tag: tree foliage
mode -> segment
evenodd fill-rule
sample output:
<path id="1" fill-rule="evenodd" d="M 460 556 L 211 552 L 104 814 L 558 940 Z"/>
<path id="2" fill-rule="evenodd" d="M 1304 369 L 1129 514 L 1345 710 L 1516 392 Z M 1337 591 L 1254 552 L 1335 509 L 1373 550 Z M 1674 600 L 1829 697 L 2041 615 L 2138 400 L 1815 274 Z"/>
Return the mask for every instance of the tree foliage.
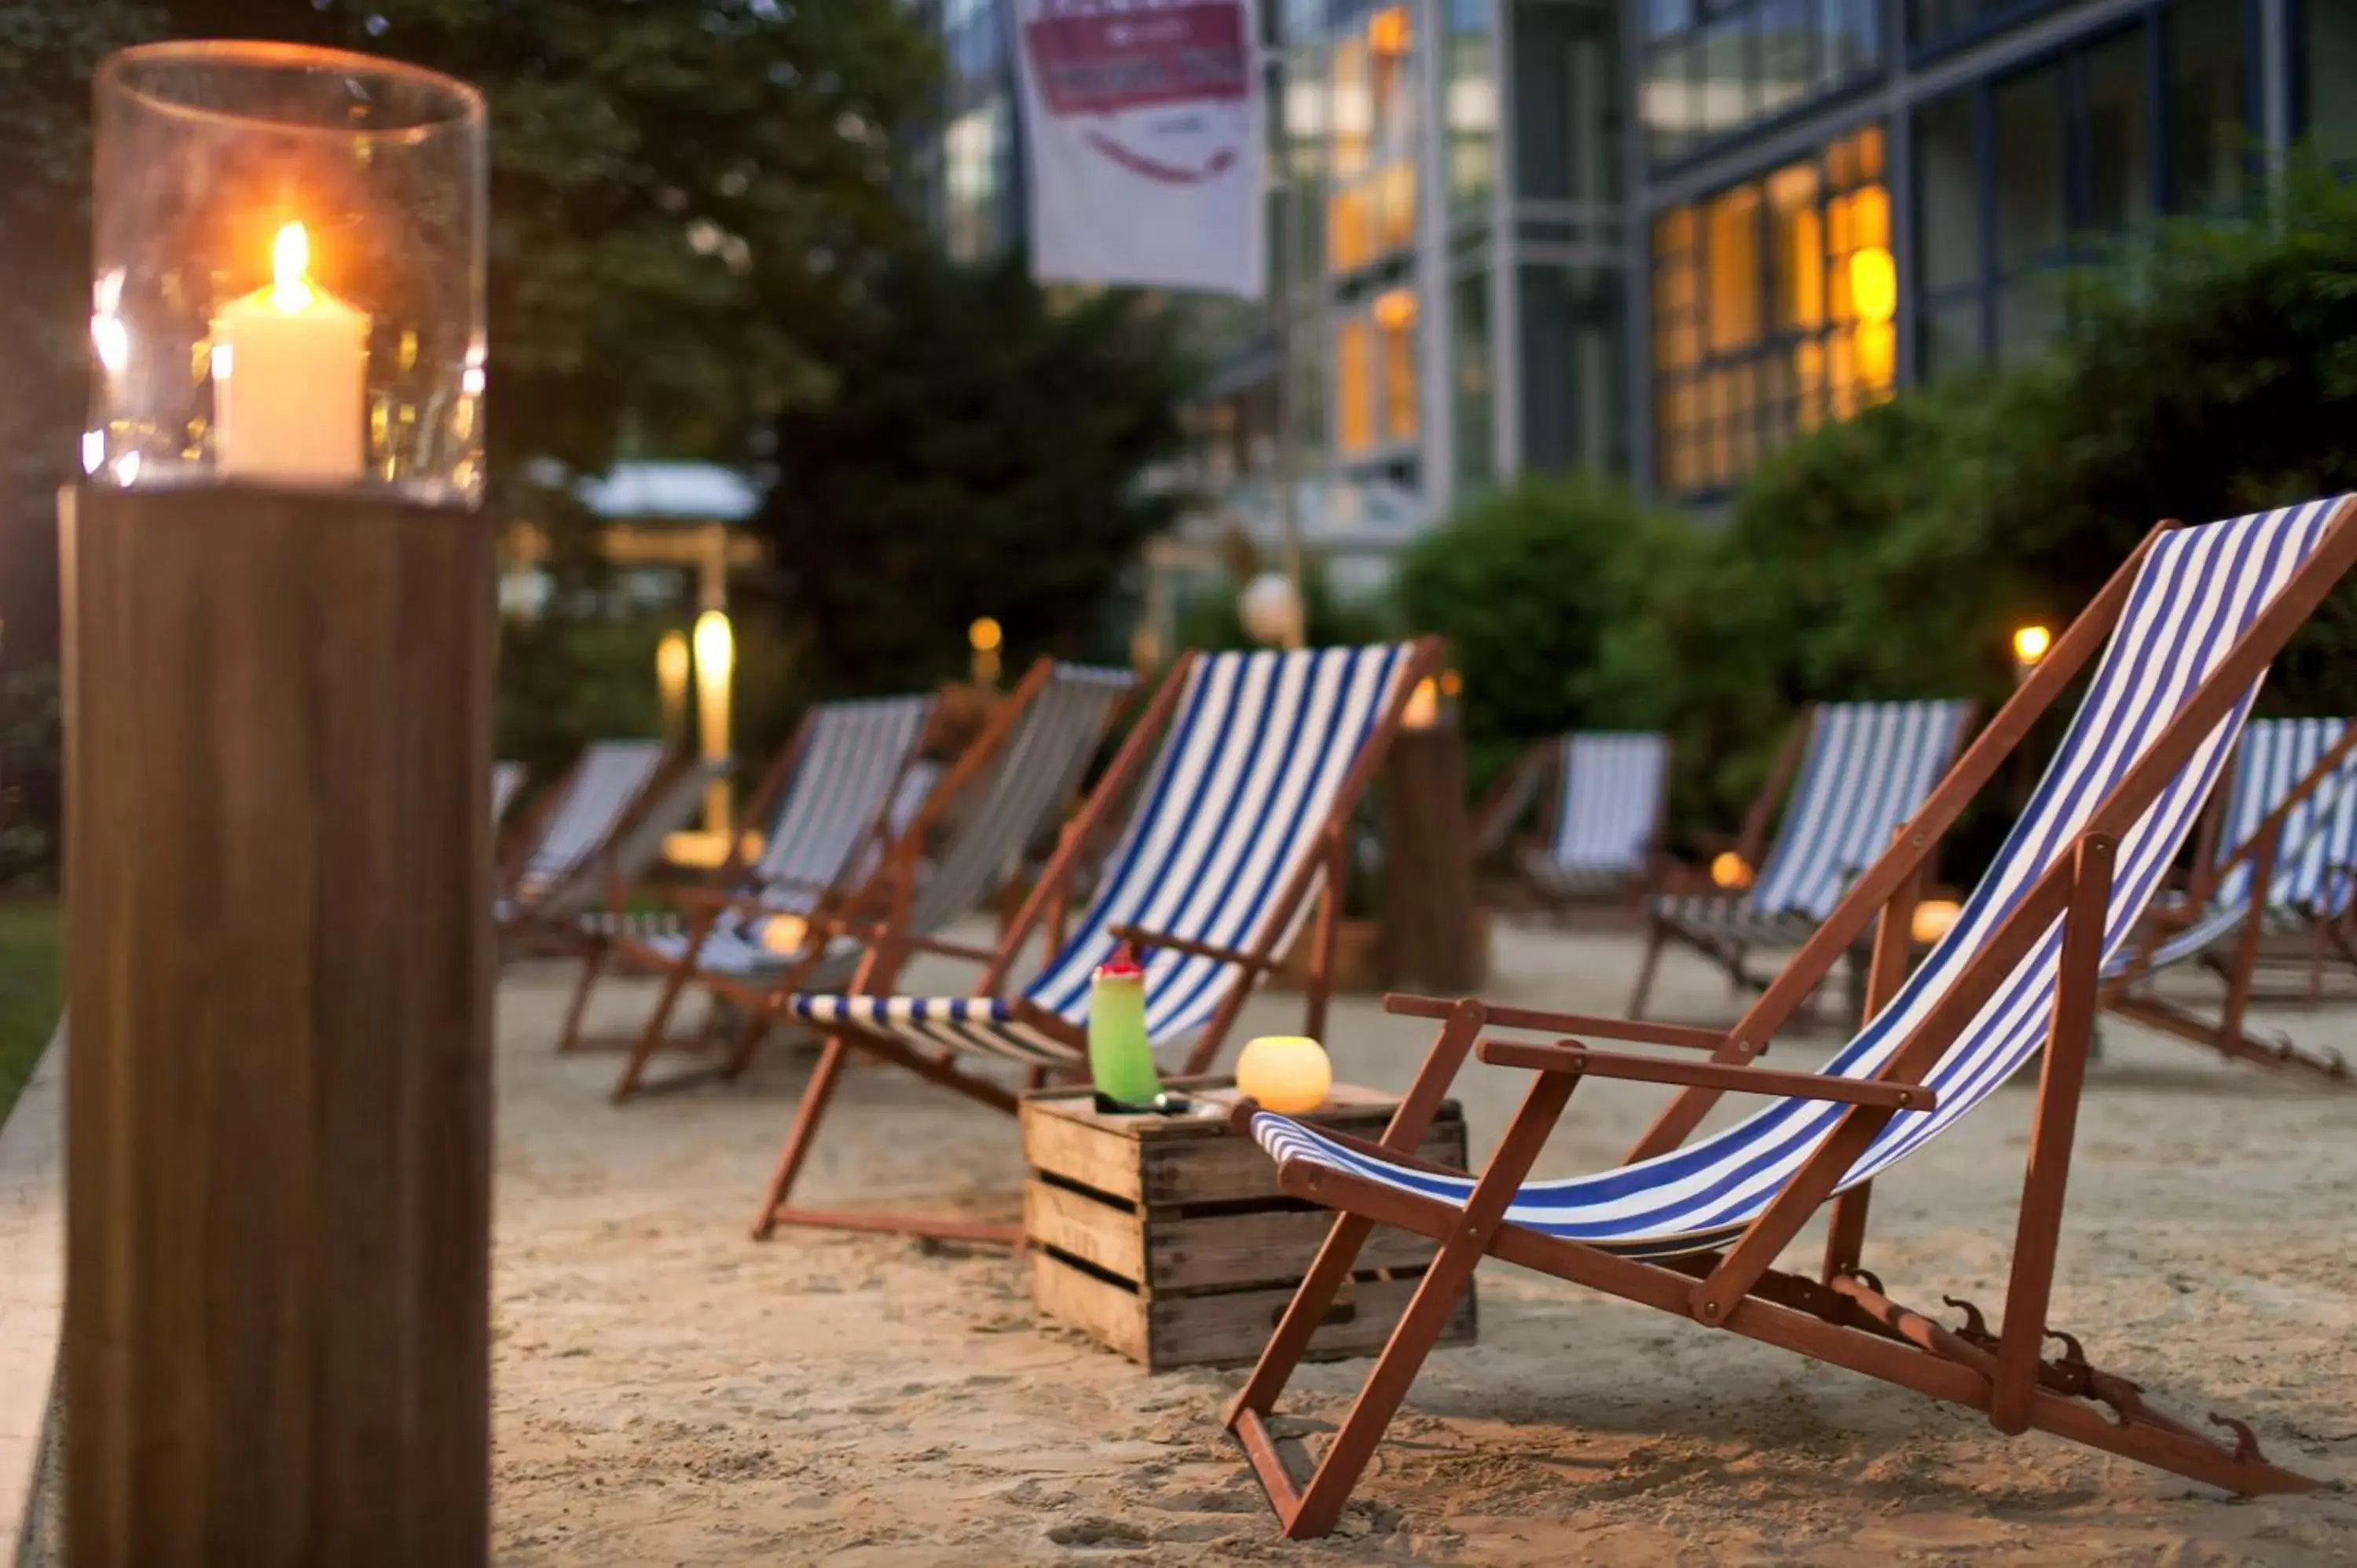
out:
<path id="1" fill-rule="evenodd" d="M 652 450 L 743 461 L 748 436 L 791 403 L 824 396 L 834 371 L 812 343 L 861 296 L 880 254 L 920 240 L 915 219 L 896 198 L 896 141 L 930 105 L 939 61 L 921 24 L 902 5 L 745 0 L 0 0 L 0 234 L 9 282 L 0 302 L 0 479 L 1 579 L 47 585 L 49 497 L 76 471 L 87 352 L 89 101 L 95 63 L 113 48 L 167 37 L 241 37 L 349 47 L 445 70 L 481 88 L 490 109 L 489 430 L 494 492 L 517 496 L 528 461 L 549 456 L 579 472 L 602 469 L 624 440 Z M 0 602 L 25 658 L 48 658 L 54 614 L 44 589 Z"/>
<path id="2" fill-rule="evenodd" d="M 900 256 L 879 282 L 869 306 L 835 323 L 825 345 L 846 373 L 826 403 L 789 411 L 775 426 L 779 478 L 759 518 L 782 572 L 784 609 L 804 637 L 813 688 L 829 692 L 898 690 L 929 684 L 965 667 L 969 624 L 985 615 L 1001 623 L 1010 664 L 1036 652 L 1077 653 L 1091 642 L 1103 600 L 1146 538 L 1168 524 L 1174 500 L 1138 488 L 1140 471 L 1175 454 L 1181 437 L 1173 409 L 1188 381 L 1168 316 L 1142 295 L 1117 290 L 1050 297 L 1031 282 L 1020 255 L 984 268 L 963 267 L 927 252 Z"/>
<path id="3" fill-rule="evenodd" d="M 1528 740 L 1572 728 L 1659 725 L 1670 716 L 1669 693 L 1631 673 L 1652 662 L 1652 624 L 1631 611 L 1640 596 L 1657 589 L 1662 575 L 1688 569 L 1694 530 L 1686 519 L 1645 508 L 1622 488 L 1584 476 L 1533 478 L 1480 498 L 1414 545 L 1402 565 L 1397 593 L 1411 625 L 1446 636 L 1464 681 L 1462 713 L 1477 783 L 1493 775 Z"/>

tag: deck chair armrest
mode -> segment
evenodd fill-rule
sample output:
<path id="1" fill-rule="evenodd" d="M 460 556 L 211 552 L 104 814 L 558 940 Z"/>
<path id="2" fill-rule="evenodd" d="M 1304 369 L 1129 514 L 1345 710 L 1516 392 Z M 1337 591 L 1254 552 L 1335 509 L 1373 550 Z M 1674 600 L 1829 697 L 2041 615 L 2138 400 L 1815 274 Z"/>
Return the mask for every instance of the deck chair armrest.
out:
<path id="1" fill-rule="evenodd" d="M 1492 1065 L 1653 1083 L 1707 1088 L 1773 1096 L 1789 1096 L 1921 1112 L 1936 1109 L 1937 1091 L 1923 1086 L 1760 1069 L 1739 1064 L 1704 1062 L 1594 1051 L 1573 1040 L 1551 1045 L 1484 1039 L 1475 1047 L 1478 1058 Z"/>
<path id="2" fill-rule="evenodd" d="M 1282 965 L 1280 958 L 1257 956 L 1236 949 L 1156 932 L 1132 925 L 1118 924 L 1108 927 L 1108 933 L 1119 940 L 1134 943 L 1141 951 L 1159 949 L 1264 971 L 1274 971 Z"/>
<path id="3" fill-rule="evenodd" d="M 1487 1026 L 1590 1036 L 1629 1042 L 1716 1052 L 1729 1043 L 1727 1032 L 1684 1026 L 1492 1005 L 1485 1007 L 1484 1021 Z M 1457 999 L 1393 993 L 1384 996 L 1384 1009 L 1394 1015 L 1437 1019 L 1448 1016 Z"/>

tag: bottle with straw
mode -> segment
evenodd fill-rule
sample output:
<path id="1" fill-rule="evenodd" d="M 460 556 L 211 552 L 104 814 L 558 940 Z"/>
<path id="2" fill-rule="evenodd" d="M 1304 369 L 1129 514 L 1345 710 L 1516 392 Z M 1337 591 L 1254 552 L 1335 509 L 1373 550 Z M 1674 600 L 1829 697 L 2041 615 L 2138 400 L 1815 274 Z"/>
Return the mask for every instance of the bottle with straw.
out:
<path id="1" fill-rule="evenodd" d="M 1109 960 L 1093 972 L 1088 1026 L 1088 1057 L 1092 1084 L 1104 1107 L 1143 1111 L 1156 1108 L 1161 1091 L 1145 1022 L 1145 973 L 1135 947 L 1125 941 Z"/>

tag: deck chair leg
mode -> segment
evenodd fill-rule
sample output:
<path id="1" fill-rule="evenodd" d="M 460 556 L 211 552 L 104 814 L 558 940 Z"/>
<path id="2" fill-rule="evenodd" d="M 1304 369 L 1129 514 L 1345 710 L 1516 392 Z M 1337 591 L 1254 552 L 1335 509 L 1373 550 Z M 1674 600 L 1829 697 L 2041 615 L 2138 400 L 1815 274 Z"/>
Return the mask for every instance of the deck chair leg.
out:
<path id="1" fill-rule="evenodd" d="M 1643 1020 L 1652 984 L 1668 930 L 1666 924 L 1659 919 L 1648 919 L 1647 943 L 1627 1012 L 1631 1020 Z"/>
<path id="2" fill-rule="evenodd" d="M 2115 841 L 2106 835 L 2088 834 L 2077 844 L 2071 902 L 2064 920 L 2049 1043 L 2041 1059 L 2040 1089 L 1988 1410 L 1991 1425 L 2010 1435 L 2029 1430 L 2040 1373 L 2040 1359 L 2089 1040 L 2100 992 L 2104 929 L 2113 877 Z"/>
<path id="3" fill-rule="evenodd" d="M 816 1135 L 844 1068 L 848 1047 L 841 1035 L 829 1035 L 800 1102 L 789 1135 L 769 1183 L 751 1233 L 757 1240 L 770 1238 Z"/>
<path id="4" fill-rule="evenodd" d="M 672 968 L 657 1004 L 640 1039 L 634 1044 L 610 1097 L 618 1104 L 634 1095 L 640 1087 L 647 1064 L 662 1045 L 670 1019 L 694 972 L 691 962 L 683 961 Z"/>
<path id="5" fill-rule="evenodd" d="M 772 1028 L 772 1017 L 767 1007 L 748 1008 L 746 1021 L 732 1042 L 721 1069 L 723 1078 L 731 1081 L 740 1078 L 748 1067 L 756 1052 Z"/>
<path id="6" fill-rule="evenodd" d="M 591 992 L 611 951 L 610 946 L 603 940 L 596 940 L 584 956 L 583 966 L 565 1018 L 558 1047 L 559 1052 L 569 1052 L 576 1047 L 581 1025 Z"/>
<path id="7" fill-rule="evenodd" d="M 1492 1240 L 1503 1215 L 1579 1081 L 1575 1073 L 1547 1072 L 1534 1079 L 1494 1156 L 1469 1195 L 1458 1222 L 1442 1243 L 1315 1473 L 1299 1495 L 1283 1530 L 1288 1539 L 1313 1539 L 1329 1532 Z"/>

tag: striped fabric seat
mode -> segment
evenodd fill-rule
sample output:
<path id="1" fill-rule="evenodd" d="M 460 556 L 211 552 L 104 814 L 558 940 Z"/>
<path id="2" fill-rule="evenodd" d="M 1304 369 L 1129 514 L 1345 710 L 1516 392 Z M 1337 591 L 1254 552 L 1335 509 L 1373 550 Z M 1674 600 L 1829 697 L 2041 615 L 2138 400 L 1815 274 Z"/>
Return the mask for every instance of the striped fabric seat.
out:
<path id="1" fill-rule="evenodd" d="M 2338 502 L 2316 503 L 2164 534 L 2147 555 L 2086 697 L 2029 807 L 1953 927 L 1897 994 L 1823 1070 L 1856 1079 L 1874 1076 L 1931 1013 L 2040 875 L 2068 854 L 2094 809 L 2156 743 L 2171 719 L 2320 540 Z M 1710 1248 L 1758 1217 L 1846 1112 L 1840 1103 L 1788 1098 L 1686 1147 L 1592 1176 L 1524 1183 L 1506 1215 L 1512 1223 L 1631 1256 L 1673 1256 Z M 1998 984 L 1925 1078 L 1939 1096 L 1935 1111 L 1898 1112 L 1844 1176 L 1845 1189 L 1869 1181 L 1956 1122 L 2037 1055 L 2049 1036 L 2062 928 L 2059 918 Z M 2258 684 L 2255 682 L 2118 843 L 2104 950 L 2119 951 L 2154 896 L 2231 753 Z M 1264 1112 L 1254 1117 L 1254 1136 L 1275 1159 L 1305 1159 L 1461 1206 L 1472 1184 L 1352 1151 L 1289 1119 Z"/>
<path id="2" fill-rule="evenodd" d="M 794 1014 L 820 1028 L 846 1025 L 920 1048 L 935 1047 L 1032 1064 L 1071 1062 L 1087 1018 L 1092 973 L 1116 948 L 1108 928 L 1130 924 L 1165 936 L 1233 950 L 1281 950 L 1309 908 L 1302 897 L 1283 908 L 1281 896 L 1318 851 L 1334 802 L 1413 660 L 1406 645 L 1308 651 L 1233 653 L 1201 657 L 1192 667 L 1135 812 L 1072 938 L 1017 997 L 907 997 L 798 993 L 789 1004 Z M 1160 947 L 1146 959 L 1146 1023 L 1157 1046 L 1202 1026 L 1247 972 L 1241 964 Z"/>
<path id="3" fill-rule="evenodd" d="M 977 907 L 986 893 L 1017 865 L 1027 846 L 1053 824 L 1075 792 L 1114 711 L 1135 682 L 1129 671 L 1059 664 L 1005 742 L 937 859 L 925 869 L 909 902 L 905 929 L 929 934 Z M 716 926 L 694 956 L 697 971 L 744 979 L 781 972 L 802 956 L 796 942 L 765 946 L 758 920 Z M 939 777 L 939 769 L 920 764 L 894 802 L 888 834 L 896 839 L 914 822 Z M 835 941 L 807 981 L 819 987 L 848 983 L 865 949 L 857 940 Z M 673 916 L 668 928 L 649 934 L 641 945 L 673 962 L 687 957 L 687 940 Z M 871 844 L 863 859 L 871 867 L 881 847 Z"/>
<path id="4" fill-rule="evenodd" d="M 1892 833 L 1921 803 L 1958 748 L 1970 704 L 1953 700 L 1820 704 L 1817 709 L 1794 788 L 1779 832 L 1752 886 L 1743 894 L 1663 897 L 1648 905 L 1652 917 L 1704 941 L 1774 943 L 1804 940 L 1839 901 L 1851 880 L 1887 849 Z"/>
<path id="5" fill-rule="evenodd" d="M 586 748 L 561 800 L 557 803 L 514 879 L 513 907 L 524 910 L 544 904 L 553 894 L 576 876 L 612 839 L 654 780 L 665 759 L 664 747 L 655 741 L 597 741 Z"/>
<path id="6" fill-rule="evenodd" d="M 522 763 L 511 761 L 499 761 L 493 768 L 490 816 L 494 824 L 501 820 L 525 780 L 526 769 Z"/>
<path id="7" fill-rule="evenodd" d="M 1521 870 L 1540 890 L 1558 898 L 1592 897 L 1619 892 L 1645 871 L 1655 840 L 1669 750 L 1667 737 L 1654 733 L 1578 732 L 1559 742 L 1553 832 L 1546 848 L 1525 853 Z"/>
<path id="8" fill-rule="evenodd" d="M 2357 755 L 2352 755 L 2291 808 L 2284 819 L 2277 858 L 2259 910 L 2263 929 L 2272 934 L 2290 934 L 2347 911 L 2357 885 Z M 2342 738 L 2351 721 L 2336 718 L 2255 720 L 2246 725 L 2231 777 L 2218 853 L 2222 861 L 2248 843 L 2266 819 Z M 2154 948 L 2143 968 L 2163 969 L 2212 950 L 2244 927 L 2253 905 L 2253 867 L 2247 859 L 2229 868 L 2200 918 Z M 2123 952 L 2106 972 L 2115 977 L 2131 969 L 2135 955 Z"/>

